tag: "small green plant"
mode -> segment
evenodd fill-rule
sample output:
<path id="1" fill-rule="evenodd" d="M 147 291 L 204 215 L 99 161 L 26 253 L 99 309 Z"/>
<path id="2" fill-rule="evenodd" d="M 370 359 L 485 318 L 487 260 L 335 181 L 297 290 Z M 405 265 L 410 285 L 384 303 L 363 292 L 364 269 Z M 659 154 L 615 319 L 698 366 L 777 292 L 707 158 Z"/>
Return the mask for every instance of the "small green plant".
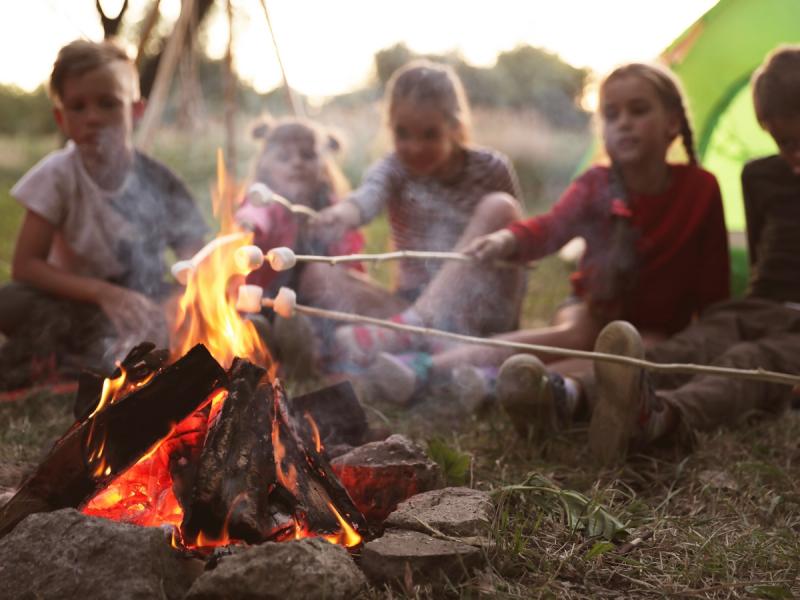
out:
<path id="1" fill-rule="evenodd" d="M 464 485 L 468 482 L 471 459 L 470 455 L 450 446 L 441 438 L 433 438 L 428 443 L 427 452 L 429 457 L 440 466 L 446 481 L 448 485 Z"/>

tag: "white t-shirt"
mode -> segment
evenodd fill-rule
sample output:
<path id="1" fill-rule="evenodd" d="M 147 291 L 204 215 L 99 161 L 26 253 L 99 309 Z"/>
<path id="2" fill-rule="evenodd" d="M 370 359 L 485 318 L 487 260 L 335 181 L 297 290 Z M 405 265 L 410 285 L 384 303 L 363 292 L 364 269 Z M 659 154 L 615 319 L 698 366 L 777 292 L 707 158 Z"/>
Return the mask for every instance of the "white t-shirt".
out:
<path id="1" fill-rule="evenodd" d="M 52 224 L 57 230 L 48 260 L 51 264 L 77 274 L 108 280 L 151 296 L 159 296 L 164 288 L 164 251 L 167 246 L 175 248 L 195 240 L 201 240 L 208 229 L 189 192 L 176 176 L 164 166 L 141 153 L 136 151 L 133 166 L 123 184 L 115 191 L 104 190 L 97 186 L 84 167 L 76 146 L 71 141 L 62 149 L 50 153 L 23 176 L 11 190 L 11 195 L 26 207 Z"/>

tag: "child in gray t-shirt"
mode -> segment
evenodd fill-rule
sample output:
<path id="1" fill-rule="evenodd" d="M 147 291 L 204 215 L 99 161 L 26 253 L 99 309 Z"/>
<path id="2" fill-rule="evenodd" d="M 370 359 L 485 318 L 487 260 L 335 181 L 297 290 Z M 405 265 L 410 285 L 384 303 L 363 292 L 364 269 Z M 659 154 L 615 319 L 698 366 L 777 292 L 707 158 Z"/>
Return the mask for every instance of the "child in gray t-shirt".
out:
<path id="1" fill-rule="evenodd" d="M 10 338 L 0 349 L 0 389 L 25 385 L 37 377 L 34 366 L 43 362 L 62 365 L 78 355 L 83 358 L 76 367 L 106 368 L 132 345 L 147 339 L 164 345 L 166 330 L 161 303 L 169 293 L 163 253 L 168 246 L 180 257 L 188 257 L 201 246 L 207 228 L 188 190 L 169 169 L 134 149 L 132 140 L 133 122 L 144 112 L 135 67 L 123 50 L 109 42 L 97 43 L 79 40 L 60 49 L 49 83 L 56 121 L 69 141 L 65 147 L 46 156 L 15 185 L 10 194 L 26 208 L 12 263 L 12 282 L 0 288 L 0 331 Z"/>

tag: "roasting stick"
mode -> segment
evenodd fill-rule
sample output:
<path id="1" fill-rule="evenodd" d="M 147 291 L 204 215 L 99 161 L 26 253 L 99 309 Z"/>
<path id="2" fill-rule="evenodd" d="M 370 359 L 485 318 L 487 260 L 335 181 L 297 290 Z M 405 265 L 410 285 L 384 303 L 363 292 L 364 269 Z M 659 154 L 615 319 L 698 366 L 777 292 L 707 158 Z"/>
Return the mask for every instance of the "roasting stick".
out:
<path id="1" fill-rule="evenodd" d="M 701 365 L 676 363 L 656 363 L 641 359 L 611 354 L 562 348 L 553 346 L 530 344 L 483 338 L 448 332 L 436 329 L 398 323 L 381 319 L 297 304 L 295 291 L 282 286 L 275 298 L 263 298 L 263 288 L 252 285 L 244 285 L 239 288 L 237 309 L 243 312 L 260 312 L 262 307 L 273 308 L 277 314 L 285 318 L 291 318 L 297 313 L 350 323 L 369 324 L 395 330 L 443 338 L 466 343 L 539 352 L 566 357 L 587 359 L 636 366 L 653 372 L 717 375 L 738 379 L 756 380 L 795 386 L 800 384 L 800 376 L 758 369 L 751 370 Z"/>
<path id="2" fill-rule="evenodd" d="M 326 263 L 332 265 L 350 262 L 374 262 L 378 263 L 392 260 L 407 259 L 424 259 L 457 261 L 469 263 L 479 262 L 475 258 L 465 254 L 456 252 L 420 251 L 408 250 L 374 254 L 357 254 L 333 256 L 305 255 L 299 255 L 287 247 L 279 247 L 271 249 L 265 255 L 258 246 L 243 246 L 236 251 L 235 258 L 237 266 L 242 272 L 247 273 L 257 269 L 266 261 L 274 271 L 283 271 L 293 268 L 297 262 L 307 262 Z M 510 268 L 531 268 L 536 267 L 534 263 L 523 264 L 505 261 L 493 261 L 494 265 Z"/>
<path id="3" fill-rule="evenodd" d="M 255 182 L 250 187 L 247 194 L 248 200 L 252 203 L 259 206 L 265 206 L 271 203 L 279 204 L 294 214 L 298 214 L 308 217 L 313 217 L 318 216 L 319 212 L 304 205 L 293 203 L 284 197 L 275 192 L 265 184 L 261 182 Z"/>

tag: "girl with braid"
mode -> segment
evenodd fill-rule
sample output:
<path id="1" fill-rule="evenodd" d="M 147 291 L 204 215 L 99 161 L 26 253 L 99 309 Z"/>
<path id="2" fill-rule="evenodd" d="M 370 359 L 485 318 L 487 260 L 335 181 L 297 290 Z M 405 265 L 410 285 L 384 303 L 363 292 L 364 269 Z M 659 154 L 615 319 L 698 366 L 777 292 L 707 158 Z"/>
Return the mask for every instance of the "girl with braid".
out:
<path id="1" fill-rule="evenodd" d="M 670 72 L 658 65 L 630 63 L 613 70 L 600 84 L 599 122 L 610 166 L 594 166 L 575 179 L 551 210 L 474 240 L 464 251 L 482 260 L 535 260 L 554 253 L 576 236 L 583 237 L 587 247 L 576 271 L 571 276 L 573 295 L 558 309 L 549 326 L 496 336 L 509 341 L 590 350 L 600 330 L 613 319 L 624 319 L 634 324 L 648 341 L 660 340 L 683 329 L 706 307 L 729 296 L 729 257 L 720 191 L 714 175 L 698 167 L 685 102 L 678 83 Z M 479 396 L 489 390 L 495 371 L 498 397 L 521 433 L 527 434 L 529 426 L 559 415 L 537 415 L 516 390 L 525 389 L 524 381 L 545 371 L 542 360 L 555 370 L 592 368 L 588 365 L 553 364 L 554 356 L 516 355 L 511 349 L 462 346 L 432 356 L 425 370 L 416 369 L 415 382 L 448 373 L 460 366 L 464 395 Z M 565 379 L 567 405 L 559 407 L 559 414 L 573 412 L 582 393 L 576 379 Z M 667 153 L 676 137 L 680 137 L 688 157 L 688 165 L 667 162 Z M 505 361 L 498 375 L 496 367 Z M 475 365 L 465 371 L 463 364 Z"/>

